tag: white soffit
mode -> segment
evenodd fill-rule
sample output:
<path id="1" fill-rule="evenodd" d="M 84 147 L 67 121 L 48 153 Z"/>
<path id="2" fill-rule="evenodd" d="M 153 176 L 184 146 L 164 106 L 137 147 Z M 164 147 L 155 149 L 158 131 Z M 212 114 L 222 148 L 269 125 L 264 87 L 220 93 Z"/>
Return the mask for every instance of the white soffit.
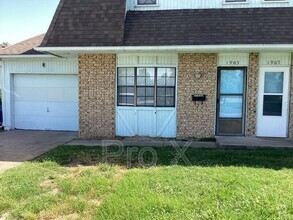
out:
<path id="1" fill-rule="evenodd" d="M 260 65 L 263 66 L 290 66 L 291 64 L 291 53 L 261 53 L 260 56 Z"/>
<path id="2" fill-rule="evenodd" d="M 249 53 L 220 53 L 218 56 L 218 66 L 236 67 L 240 67 L 248 66 L 249 64 Z"/>

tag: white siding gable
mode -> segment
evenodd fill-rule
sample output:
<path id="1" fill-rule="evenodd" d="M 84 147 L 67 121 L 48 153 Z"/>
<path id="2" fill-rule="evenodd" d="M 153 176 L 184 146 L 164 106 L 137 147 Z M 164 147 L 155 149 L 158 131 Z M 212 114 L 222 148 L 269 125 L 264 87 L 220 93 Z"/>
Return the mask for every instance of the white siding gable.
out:
<path id="1" fill-rule="evenodd" d="M 220 8 L 244 8 L 267 7 L 293 7 L 293 0 L 275 1 L 267 2 L 264 0 L 247 0 L 247 2 L 241 3 L 243 2 L 233 3 L 226 3 L 225 0 L 157 0 L 158 4 L 153 6 L 149 5 L 150 6 L 138 6 L 137 4 L 137 0 L 126 0 L 127 2 L 127 10 L 161 10 L 184 9 L 197 9 Z"/>

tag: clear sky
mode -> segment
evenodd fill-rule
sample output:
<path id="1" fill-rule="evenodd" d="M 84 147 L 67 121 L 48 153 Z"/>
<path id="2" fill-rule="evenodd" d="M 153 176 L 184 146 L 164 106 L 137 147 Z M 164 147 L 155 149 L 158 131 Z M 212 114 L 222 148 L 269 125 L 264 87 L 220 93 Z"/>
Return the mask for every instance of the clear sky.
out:
<path id="1" fill-rule="evenodd" d="M 46 32 L 49 26 L 58 4 L 60 0 L 0 0 L 0 43 L 4 42 L 8 42 L 12 44 L 16 43 L 29 38 Z"/>

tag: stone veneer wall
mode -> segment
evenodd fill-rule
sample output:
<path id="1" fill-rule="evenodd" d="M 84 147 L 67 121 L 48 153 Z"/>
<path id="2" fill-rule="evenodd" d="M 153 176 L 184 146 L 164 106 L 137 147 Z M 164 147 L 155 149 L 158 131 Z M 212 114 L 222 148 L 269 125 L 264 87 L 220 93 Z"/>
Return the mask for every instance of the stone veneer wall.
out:
<path id="1" fill-rule="evenodd" d="M 79 65 L 79 137 L 83 139 L 96 138 L 107 138 L 115 136 L 115 78 L 116 54 L 80 54 L 78 59 Z"/>
<path id="2" fill-rule="evenodd" d="M 247 100 L 248 98 L 247 105 L 247 121 L 246 125 L 247 135 L 252 137 L 256 136 L 256 131 L 257 111 L 257 105 L 258 89 L 259 69 L 259 54 L 257 53 L 251 53 L 249 57 L 248 79 L 248 83 Z"/>
<path id="3" fill-rule="evenodd" d="M 293 139 L 293 54 L 292 52 L 291 59 L 291 74 L 290 89 L 291 87 L 290 96 L 290 104 L 289 121 L 289 138 L 292 139 Z"/>
<path id="4" fill-rule="evenodd" d="M 215 102 L 217 75 L 217 54 L 179 54 L 178 61 L 178 97 L 177 120 L 177 138 L 189 138 L 194 137 L 196 138 L 214 136 L 215 132 L 215 115 L 216 107 Z M 192 102 L 192 94 L 203 94 L 207 95 L 207 100 L 201 104 L 201 102 Z M 196 78 L 195 73 L 203 73 L 202 78 Z"/>

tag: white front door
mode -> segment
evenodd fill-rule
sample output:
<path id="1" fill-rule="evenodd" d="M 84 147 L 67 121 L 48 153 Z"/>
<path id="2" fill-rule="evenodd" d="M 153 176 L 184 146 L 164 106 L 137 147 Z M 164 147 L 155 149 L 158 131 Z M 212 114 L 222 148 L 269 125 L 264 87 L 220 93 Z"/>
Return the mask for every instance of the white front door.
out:
<path id="1" fill-rule="evenodd" d="M 289 88 L 290 80 L 289 67 L 264 67 L 260 69 L 258 99 L 257 122 L 257 136 L 268 137 L 288 137 L 288 120 L 289 98 Z"/>

